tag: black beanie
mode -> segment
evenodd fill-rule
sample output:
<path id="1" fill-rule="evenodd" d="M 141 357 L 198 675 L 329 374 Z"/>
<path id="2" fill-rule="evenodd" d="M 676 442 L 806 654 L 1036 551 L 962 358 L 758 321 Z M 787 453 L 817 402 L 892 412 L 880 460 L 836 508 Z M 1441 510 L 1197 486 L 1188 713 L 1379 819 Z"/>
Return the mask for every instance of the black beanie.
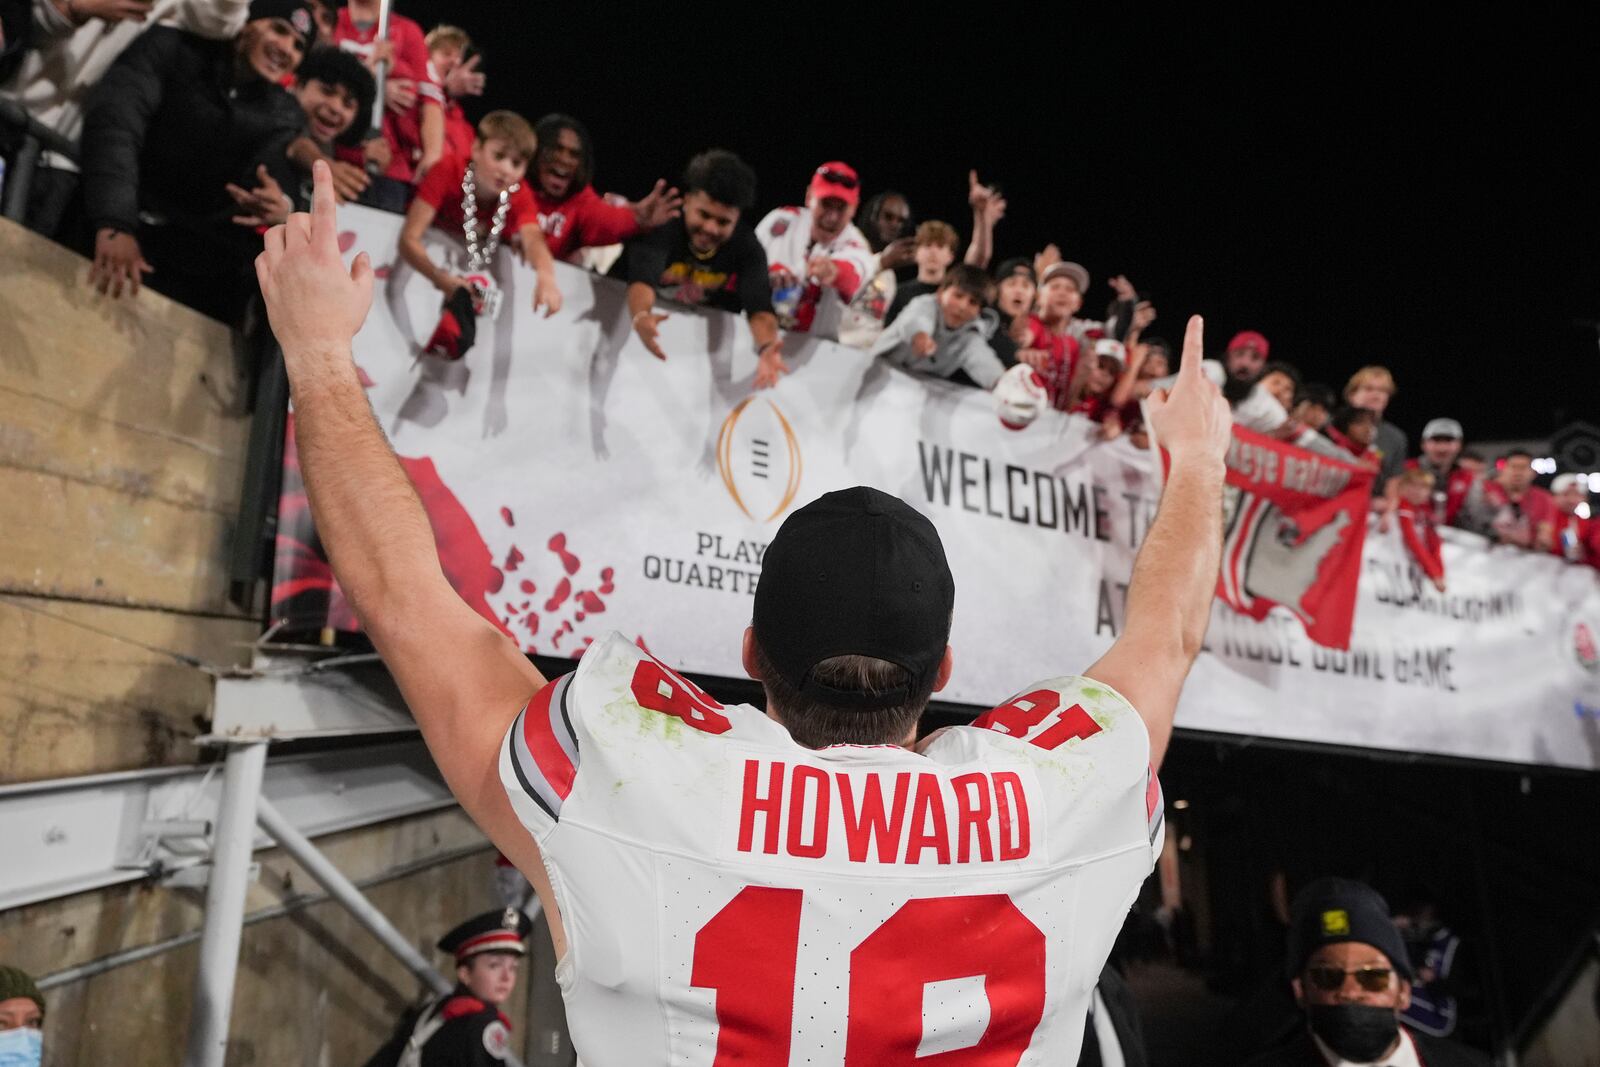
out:
<path id="1" fill-rule="evenodd" d="M 0 965 L 0 1001 L 18 998 L 32 999 L 38 1006 L 42 1014 L 46 1009 L 45 1002 L 35 982 L 26 972 L 14 967 Z"/>
<path id="2" fill-rule="evenodd" d="M 316 22 L 310 7 L 304 0 L 252 0 L 248 8 L 247 21 L 269 18 L 281 18 L 287 21 L 304 40 L 304 50 L 308 51 L 314 45 L 317 35 Z"/>
<path id="3" fill-rule="evenodd" d="M 1289 978 L 1299 978 L 1311 954 L 1324 945 L 1345 942 L 1357 942 L 1370 945 L 1383 953 L 1397 974 L 1409 981 L 1414 977 L 1403 939 L 1393 922 L 1386 900 L 1370 886 L 1350 879 L 1327 877 L 1309 884 L 1297 894 L 1291 909 L 1286 967 Z"/>

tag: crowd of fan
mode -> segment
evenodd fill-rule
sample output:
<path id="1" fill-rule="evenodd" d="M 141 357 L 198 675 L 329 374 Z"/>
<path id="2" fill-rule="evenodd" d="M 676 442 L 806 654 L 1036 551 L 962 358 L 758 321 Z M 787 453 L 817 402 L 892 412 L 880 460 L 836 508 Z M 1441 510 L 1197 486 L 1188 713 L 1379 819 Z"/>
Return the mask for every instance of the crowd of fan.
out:
<path id="1" fill-rule="evenodd" d="M 311 167 L 326 160 L 340 199 L 407 214 L 398 254 L 442 292 L 441 318 L 426 350 L 457 359 L 472 345 L 477 317 L 497 298 L 490 264 L 502 238 L 537 271 L 534 307 L 554 312 L 562 301 L 552 261 L 571 261 L 626 280 L 633 326 L 645 348 L 664 360 L 657 299 L 747 314 L 758 352 L 757 386 L 771 385 L 785 371 L 784 334 L 807 333 L 864 349 L 905 371 L 993 390 L 1002 419 L 1019 426 L 1047 406 L 1093 419 L 1101 435 L 1148 447 L 1138 402 L 1174 370 L 1172 346 L 1148 332 L 1157 312 L 1125 276 L 1109 278 L 1113 298 L 1101 320 L 1083 316 L 1091 274 L 1051 245 L 1032 258 L 1009 258 L 989 272 L 996 226 L 1006 215 L 1006 199 L 971 172 L 966 189 L 972 232 L 964 252 L 955 227 L 934 219 L 915 225 L 908 197 L 885 189 L 863 202 L 860 176 L 847 162 L 825 162 L 812 173 L 803 205 L 774 209 L 751 228 L 757 178 L 735 154 L 714 148 L 692 158 L 677 189 L 661 182 L 637 200 L 595 193 L 593 142 L 577 118 L 550 114 L 534 124 L 507 110 L 470 124 L 461 103 L 485 90 L 478 55 L 464 30 L 442 24 L 429 32 L 397 13 L 378 40 L 378 0 L 8 0 L 0 5 L 0 78 L 35 120 L 82 145 L 77 159 L 46 151 L 32 177 L 26 223 L 93 256 L 90 283 L 111 298 L 137 294 L 142 282 L 226 322 L 240 323 L 255 288 L 252 264 L 262 230 L 309 203 Z M 1338 393 L 1271 355 L 1266 336 L 1244 330 L 1205 369 L 1232 403 L 1239 426 L 1374 469 L 1375 508 L 1384 526 L 1395 520 L 1423 570 L 1443 589 L 1437 526 L 1455 525 L 1510 544 L 1600 566 L 1600 520 L 1589 522 L 1582 475 L 1561 475 L 1549 491 L 1534 485 L 1533 456 L 1513 450 L 1489 464 L 1464 446 L 1460 422 L 1436 417 L 1423 428 L 1421 457 L 1407 459 L 1407 435 L 1383 417 L 1396 383 L 1383 366 L 1361 367 Z M 460 237 L 461 255 L 436 264 L 421 241 L 430 226 Z"/>

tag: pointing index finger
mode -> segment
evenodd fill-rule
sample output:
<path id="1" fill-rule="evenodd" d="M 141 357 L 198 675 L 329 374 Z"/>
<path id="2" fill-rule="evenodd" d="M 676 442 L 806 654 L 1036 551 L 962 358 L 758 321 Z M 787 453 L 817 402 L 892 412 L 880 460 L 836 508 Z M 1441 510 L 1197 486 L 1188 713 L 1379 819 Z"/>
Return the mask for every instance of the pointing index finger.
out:
<path id="1" fill-rule="evenodd" d="M 337 249 L 336 220 L 336 199 L 331 170 L 325 160 L 317 160 L 313 167 L 312 242 Z"/>
<path id="2" fill-rule="evenodd" d="M 1179 381 L 1186 379 L 1198 379 L 1201 375 L 1201 365 L 1203 358 L 1203 317 L 1194 314 L 1188 321 L 1185 334 L 1178 377 Z"/>

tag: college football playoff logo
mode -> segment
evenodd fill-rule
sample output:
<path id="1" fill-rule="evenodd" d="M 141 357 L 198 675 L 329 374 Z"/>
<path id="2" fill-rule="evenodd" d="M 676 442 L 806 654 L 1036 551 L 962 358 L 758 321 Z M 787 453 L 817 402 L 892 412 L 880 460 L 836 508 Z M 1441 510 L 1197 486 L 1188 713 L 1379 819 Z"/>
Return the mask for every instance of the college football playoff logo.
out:
<path id="1" fill-rule="evenodd" d="M 717 440 L 717 466 L 723 482 L 734 502 L 747 517 L 755 521 L 769 522 L 784 514 L 794 501 L 801 481 L 802 459 L 797 436 L 785 415 L 771 399 L 751 396 L 740 401 L 723 421 Z"/>

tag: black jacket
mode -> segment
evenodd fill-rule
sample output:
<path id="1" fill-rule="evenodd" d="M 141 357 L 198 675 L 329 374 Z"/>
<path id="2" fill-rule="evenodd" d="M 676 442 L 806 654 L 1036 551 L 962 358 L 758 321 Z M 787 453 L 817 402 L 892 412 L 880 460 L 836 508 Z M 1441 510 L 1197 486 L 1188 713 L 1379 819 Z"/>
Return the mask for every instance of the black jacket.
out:
<path id="1" fill-rule="evenodd" d="M 1431 1037 L 1404 1026 L 1413 1040 L 1423 1067 L 1490 1067 L 1491 1061 L 1486 1055 L 1478 1051 L 1445 1039 Z M 1312 1040 L 1308 1028 L 1303 1024 L 1298 1027 L 1290 1040 L 1277 1048 L 1248 1060 L 1244 1067 L 1326 1067 L 1326 1062 Z"/>
<path id="2" fill-rule="evenodd" d="M 0 0 L 0 82 L 8 80 L 21 65 L 24 56 L 31 46 L 34 29 L 31 0 Z"/>
<path id="3" fill-rule="evenodd" d="M 155 27 L 140 35 L 118 58 L 89 95 L 82 138 L 82 184 L 86 216 L 94 231 L 106 226 L 137 233 L 140 210 L 153 212 L 180 226 L 216 237 L 259 243 L 254 235 L 228 221 L 238 212 L 224 185 L 256 186 L 255 166 L 264 162 L 287 192 L 295 180 L 284 152 L 288 144 L 305 126 L 300 104 L 286 90 L 249 72 L 242 82 L 235 79 L 237 40 L 213 41 L 170 27 Z"/>
<path id="4" fill-rule="evenodd" d="M 422 1047 L 421 1058 L 422 1067 L 495 1067 L 504 1062 L 509 1046 L 509 1024 L 498 1009 L 479 1000 L 459 984 L 450 995 L 429 1005 L 420 1012 L 407 1012 L 389 1041 L 368 1060 L 365 1067 L 396 1067 L 419 1024 L 425 1024 L 441 1014 L 444 1020 Z"/>

